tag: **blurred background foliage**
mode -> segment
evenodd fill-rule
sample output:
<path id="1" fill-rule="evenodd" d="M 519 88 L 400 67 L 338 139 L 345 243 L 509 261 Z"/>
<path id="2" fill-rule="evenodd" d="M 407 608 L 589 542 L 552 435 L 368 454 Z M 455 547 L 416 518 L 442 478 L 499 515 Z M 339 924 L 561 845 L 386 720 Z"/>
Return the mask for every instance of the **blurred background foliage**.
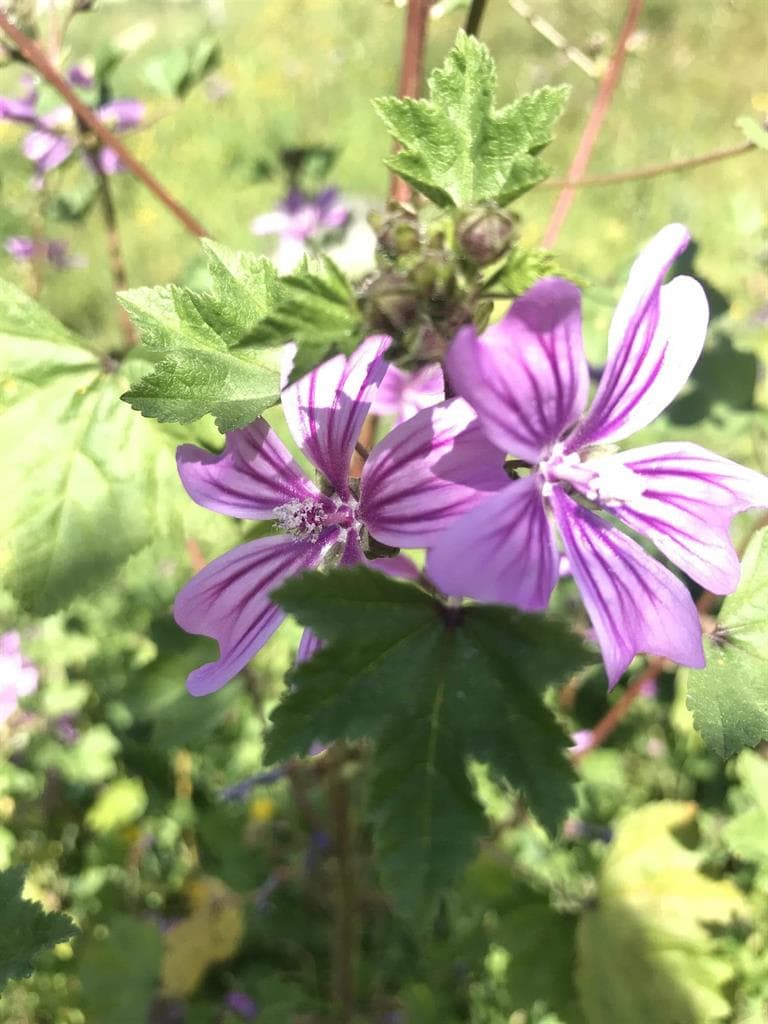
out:
<path id="1" fill-rule="evenodd" d="M 335 1024 L 339 933 L 339 831 L 342 811 L 353 839 L 359 1017 L 370 1024 L 764 1024 L 768 1019 L 768 778 L 765 749 L 744 752 L 725 764 L 706 752 L 685 708 L 685 674 L 662 673 L 656 691 L 637 701 L 606 744 L 580 759 L 579 804 L 558 842 L 547 839 L 515 797 L 478 771 L 476 782 L 493 827 L 461 885 L 421 927 L 398 920 L 375 880 L 364 806 L 364 749 L 337 768 L 327 754 L 272 771 L 262 765 L 263 728 L 297 644 L 298 630 L 287 624 L 240 678 L 212 697 L 193 701 L 182 687 L 188 670 L 210 657 L 212 642 L 181 635 L 168 613 L 175 593 L 199 562 L 228 548 L 242 536 L 241 525 L 185 506 L 155 545 L 134 555 L 111 585 L 40 620 L 0 592 L 0 631 L 20 629 L 24 655 L 40 668 L 40 687 L 0 729 L 0 868 L 28 865 L 27 897 L 74 916 L 82 936 L 43 955 L 33 978 L 9 984 L 0 1000 L 0 1020 L 9 1024 L 211 1024 Z M 143 3 L 108 2 L 75 19 L 66 40 L 72 62 L 116 48 L 126 51 L 113 76 L 115 93 L 145 99 L 150 115 L 127 143 L 217 239 L 231 246 L 270 252 L 270 242 L 250 236 L 248 222 L 280 200 L 286 184 L 274 171 L 279 150 L 309 143 L 339 151 L 329 176 L 359 211 L 382 206 L 389 182 L 382 161 L 390 143 L 372 112 L 370 98 L 396 91 L 404 11 L 383 0 L 221 0 Z M 692 270 L 707 283 L 716 320 L 690 388 L 639 440 L 692 439 L 768 471 L 765 178 L 759 154 L 684 173 L 580 192 L 557 247 L 559 262 L 586 283 L 587 343 L 591 360 L 600 365 L 611 310 L 631 259 L 644 240 L 670 219 L 686 222 L 698 244 Z M 759 2 L 649 0 L 589 173 L 611 173 L 687 157 L 740 142 L 737 117 L 767 115 L 766 20 Z M 42 195 L 31 190 L 18 126 L 0 121 L 0 237 L 25 234 L 55 205 L 60 217 L 45 227 L 88 261 L 87 269 L 45 270 L 38 299 L 70 327 L 108 351 L 118 335 L 97 212 L 71 219 L 86 180 L 77 160 L 50 179 Z M 546 83 L 570 82 L 573 92 L 547 161 L 563 176 L 597 86 L 501 0 L 490 0 L 482 34 L 497 60 L 503 100 Z M 200 247 L 138 183 L 121 174 L 114 186 L 131 286 L 199 279 Z M 603 68 L 624 11 L 609 0 L 541 1 L 534 8 Z M 556 700 L 570 730 L 590 729 L 609 708 L 603 674 L 594 670 L 575 681 Z M 429 64 L 441 61 L 466 13 L 462 5 L 447 4 L 430 27 Z M 540 187 L 522 202 L 522 239 L 533 245 L 541 235 L 556 194 Z M 30 290 L 29 269 L 1 254 L 0 274 Z M 0 94 L 16 94 L 19 68 L 0 68 Z M 185 500 L 169 479 L 166 504 L 175 511 Z"/>

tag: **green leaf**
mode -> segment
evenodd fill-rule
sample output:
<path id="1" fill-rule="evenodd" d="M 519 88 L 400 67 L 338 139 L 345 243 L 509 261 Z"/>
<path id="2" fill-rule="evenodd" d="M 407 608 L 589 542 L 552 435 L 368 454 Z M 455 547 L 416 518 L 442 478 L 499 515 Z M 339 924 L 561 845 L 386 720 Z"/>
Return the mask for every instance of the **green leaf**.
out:
<path id="1" fill-rule="evenodd" d="M 414 586 L 362 568 L 296 577 L 277 590 L 275 600 L 328 643 L 315 657 L 291 673 L 292 688 L 274 712 L 266 757 L 276 760 L 305 752 L 314 740 L 372 738 L 378 741 L 373 771 L 373 813 L 380 868 L 402 909 L 419 915 L 469 857 L 484 821 L 465 771 L 468 759 L 483 761 L 526 796 L 534 813 L 552 833 L 573 803 L 573 773 L 564 751 L 569 741 L 542 700 L 547 685 L 564 680 L 586 662 L 583 646 L 558 623 L 493 607 L 449 609 Z"/>
<path id="2" fill-rule="evenodd" d="M 461 32 L 443 67 L 432 72 L 429 79 L 430 100 L 399 99 L 388 97 L 375 101 L 376 108 L 392 135 L 401 143 L 404 149 L 387 161 L 389 167 L 439 206 L 467 206 L 485 201 L 509 202 L 546 177 L 548 170 L 536 154 L 551 141 L 553 125 L 562 110 L 568 94 L 568 87 L 544 87 L 496 111 L 493 107 L 497 81 L 494 61 L 485 45 Z"/>
<path id="3" fill-rule="evenodd" d="M 28 977 L 34 971 L 34 960 L 44 950 L 74 937 L 78 930 L 70 919 L 60 913 L 46 913 L 39 904 L 23 900 L 24 871 L 22 867 L 14 867 L 0 872 L 0 949 L 0 991 L 8 980 Z"/>
<path id="4" fill-rule="evenodd" d="M 120 778 L 110 783 L 101 790 L 93 804 L 85 814 L 85 824 L 96 833 L 105 833 L 119 829 L 131 824 L 142 816 L 146 810 L 148 802 L 147 793 L 141 780 L 136 778 Z"/>
<path id="5" fill-rule="evenodd" d="M 753 118 L 746 116 L 742 116 L 737 119 L 735 123 L 737 127 L 741 130 L 746 139 L 758 148 L 764 150 L 768 150 L 768 131 L 765 124 L 761 124 Z"/>
<path id="6" fill-rule="evenodd" d="M 620 824 L 601 870 L 597 897 L 592 907 L 583 912 L 578 928 L 578 956 L 577 981 L 588 1024 L 708 1024 L 730 1017 L 732 1007 L 721 990 L 733 975 L 733 969 L 719 953 L 707 925 L 727 925 L 734 916 L 745 916 L 749 910 L 743 896 L 730 881 L 709 878 L 698 869 L 703 855 L 680 844 L 671 831 L 691 825 L 696 812 L 695 803 L 671 802 L 653 803 L 629 814 Z M 606 969 L 606 954 L 610 954 L 610 969 Z"/>
<path id="7" fill-rule="evenodd" d="M 160 354 L 160 360 L 150 374 L 138 382 L 122 397 L 138 412 L 161 421 L 189 422 L 211 412 L 222 432 L 244 426 L 280 400 L 279 351 L 254 344 L 254 329 L 272 308 L 280 292 L 276 273 L 268 259 L 245 253 L 237 253 L 210 242 L 204 242 L 213 289 L 206 294 L 173 285 L 136 289 L 121 293 L 120 300 L 140 330 L 145 347 Z"/>
<path id="8" fill-rule="evenodd" d="M 741 785 L 736 789 L 729 790 L 729 799 L 737 812 L 723 828 L 722 837 L 728 849 L 738 858 L 759 864 L 768 864 L 768 763 L 758 754 L 750 750 L 743 750 L 736 760 L 735 767 Z"/>
<path id="9" fill-rule="evenodd" d="M 82 988 L 82 1005 L 89 1021 L 108 1021 L 112 1024 L 132 1024 L 146 1020 L 156 991 L 162 956 L 162 938 L 156 925 L 152 922 L 116 915 L 109 920 L 109 935 L 105 938 L 91 937 L 78 958 L 79 976 Z"/>
<path id="10" fill-rule="evenodd" d="M 158 56 L 146 62 L 143 69 L 143 75 L 148 84 L 162 96 L 183 98 L 191 88 L 217 67 L 220 61 L 220 47 L 216 37 L 204 36 L 189 46 L 171 47 Z"/>
<path id="11" fill-rule="evenodd" d="M 292 340 L 298 346 L 290 379 L 295 381 L 325 360 L 339 353 L 350 354 L 363 338 L 363 324 L 354 293 L 344 274 L 328 257 L 322 256 L 319 260 L 319 273 L 311 272 L 306 260 L 298 271 L 281 279 L 280 295 L 272 312 L 264 319 L 255 332 L 255 342 L 267 346 L 281 345 Z"/>
<path id="12" fill-rule="evenodd" d="M 706 668 L 688 673 L 688 705 L 693 714 L 694 724 L 709 748 L 723 759 L 741 749 L 768 739 L 768 572 L 768 529 L 763 529 L 753 537 L 743 559 L 741 583 L 735 593 L 726 598 L 719 615 L 716 632 L 705 638 Z"/>
<path id="13" fill-rule="evenodd" d="M 503 264 L 485 284 L 484 291 L 495 293 L 503 292 L 512 297 L 521 295 L 540 279 L 546 276 L 554 276 L 569 277 L 559 266 L 553 253 L 543 250 L 514 247 Z"/>

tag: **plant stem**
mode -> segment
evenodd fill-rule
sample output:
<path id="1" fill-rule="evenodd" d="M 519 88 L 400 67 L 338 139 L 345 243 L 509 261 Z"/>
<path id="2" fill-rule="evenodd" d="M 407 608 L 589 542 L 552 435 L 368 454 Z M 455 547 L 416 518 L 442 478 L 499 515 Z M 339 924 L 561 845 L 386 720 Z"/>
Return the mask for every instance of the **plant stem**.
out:
<path id="1" fill-rule="evenodd" d="M 749 140 L 735 146 L 716 150 L 698 156 L 619 173 L 582 178 L 577 181 L 570 182 L 566 179 L 552 179 L 537 186 L 542 189 L 561 189 L 567 186 L 572 189 L 618 184 L 652 178 L 701 166 L 742 155 L 748 152 L 757 151 L 758 147 Z"/>
<path id="2" fill-rule="evenodd" d="M 127 288 L 128 284 L 127 272 L 123 255 L 117 216 L 109 179 L 98 164 L 98 152 L 92 152 L 93 168 L 97 178 L 99 202 L 105 227 L 108 261 L 115 294 Z M 126 350 L 133 347 L 138 343 L 137 331 L 125 309 L 117 303 L 116 307 L 117 317 Z"/>
<path id="3" fill-rule="evenodd" d="M 140 161 L 129 152 L 120 140 L 105 126 L 91 109 L 80 99 L 66 80 L 53 66 L 41 48 L 14 25 L 0 9 L 0 28 L 12 41 L 23 59 L 35 68 L 50 85 L 58 92 L 71 108 L 80 122 L 93 132 L 102 144 L 111 148 L 117 153 L 125 167 L 150 190 L 161 203 L 195 236 L 204 236 L 208 234 L 203 226 L 175 199 L 166 190 Z"/>
<path id="4" fill-rule="evenodd" d="M 478 36 L 480 27 L 485 10 L 487 0 L 472 0 L 472 2 L 465 26 L 465 30 L 468 35 Z"/>
<path id="5" fill-rule="evenodd" d="M 403 98 L 410 97 L 417 98 L 420 94 L 423 76 L 423 66 L 427 35 L 428 16 L 432 0 L 409 0 L 407 12 L 406 28 L 403 46 L 399 96 Z M 390 189 L 390 197 L 399 202 L 408 202 L 413 194 L 410 186 L 401 178 L 393 176 Z"/>
<path id="6" fill-rule="evenodd" d="M 566 183 L 559 195 L 541 243 L 545 248 L 554 246 L 566 219 L 576 194 L 574 185 L 584 174 L 620 79 L 626 54 L 627 43 L 637 24 L 645 0 L 629 0 L 628 10 L 607 70 L 602 80 L 596 97 L 566 177 Z"/>
<path id="7" fill-rule="evenodd" d="M 343 747 L 340 747 L 338 760 L 329 776 L 329 792 L 333 825 L 333 838 L 337 869 L 337 878 L 334 909 L 334 921 L 333 996 L 338 1024 L 349 1024 L 355 1014 L 358 934 L 357 911 L 357 892 L 354 863 L 354 847 L 349 783 L 344 776 L 345 758 Z"/>

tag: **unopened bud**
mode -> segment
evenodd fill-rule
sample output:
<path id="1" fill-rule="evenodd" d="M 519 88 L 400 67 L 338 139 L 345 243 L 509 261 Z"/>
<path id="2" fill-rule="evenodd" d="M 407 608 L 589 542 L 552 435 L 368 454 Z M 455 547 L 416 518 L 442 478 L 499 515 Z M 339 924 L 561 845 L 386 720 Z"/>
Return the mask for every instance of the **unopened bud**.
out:
<path id="1" fill-rule="evenodd" d="M 494 262 L 503 256 L 508 249 L 515 232 L 515 222 L 512 216 L 495 207 L 489 206 L 478 208 L 468 213 L 460 220 L 457 232 L 458 242 L 463 253 L 470 261 L 479 266 L 484 266 Z"/>
<path id="2" fill-rule="evenodd" d="M 373 213 L 369 216 L 369 221 L 376 234 L 379 248 L 391 259 L 396 259 L 400 256 L 408 253 L 415 252 L 419 249 L 421 242 L 418 220 L 415 214 L 399 206 L 397 210 L 383 214 Z"/>
<path id="3" fill-rule="evenodd" d="M 405 331 L 415 318 L 418 307 L 418 297 L 413 282 L 405 276 L 394 271 L 381 273 L 371 281 L 367 288 L 364 296 L 368 311 L 370 325 L 373 330 L 380 330 L 398 335 Z"/>

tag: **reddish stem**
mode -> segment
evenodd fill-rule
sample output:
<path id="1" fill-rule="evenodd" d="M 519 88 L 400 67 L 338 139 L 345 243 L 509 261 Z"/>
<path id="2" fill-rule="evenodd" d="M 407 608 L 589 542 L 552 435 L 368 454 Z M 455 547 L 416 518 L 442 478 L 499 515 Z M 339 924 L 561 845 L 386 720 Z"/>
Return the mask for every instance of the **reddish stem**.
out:
<path id="1" fill-rule="evenodd" d="M 399 95 L 403 98 L 409 97 L 416 98 L 420 95 L 423 77 L 423 65 L 426 46 L 428 18 L 432 0 L 409 0 L 407 14 L 406 29 L 404 38 Z M 390 191 L 391 198 L 399 202 L 408 202 L 412 194 L 411 187 L 402 179 L 393 175 Z"/>
<path id="2" fill-rule="evenodd" d="M 543 247 L 551 247 L 555 244 L 575 197 L 575 184 L 584 174 L 620 79 L 626 53 L 627 43 L 637 24 L 645 0 L 630 0 L 626 16 L 606 73 L 601 81 L 599 89 L 566 177 L 566 184 L 559 195 L 542 240 Z"/>
<path id="3" fill-rule="evenodd" d="M 753 151 L 757 151 L 757 147 L 754 143 L 747 141 L 738 145 L 713 151 L 693 157 L 625 172 L 581 178 L 577 181 L 570 182 L 566 179 L 551 179 L 537 186 L 542 189 L 560 189 L 567 187 L 573 189 L 617 184 L 652 178 L 702 166 L 738 156 Z"/>
<path id="4" fill-rule="evenodd" d="M 180 203 L 171 196 L 141 162 L 136 159 L 117 137 L 105 126 L 91 109 L 80 99 L 66 80 L 53 66 L 41 48 L 14 25 L 5 14 L 0 11 L 0 27 L 11 40 L 24 60 L 35 68 L 42 76 L 63 98 L 71 108 L 80 122 L 93 132 L 102 144 L 114 150 L 125 167 L 150 190 L 163 205 L 195 236 L 206 236 L 208 232 Z"/>

